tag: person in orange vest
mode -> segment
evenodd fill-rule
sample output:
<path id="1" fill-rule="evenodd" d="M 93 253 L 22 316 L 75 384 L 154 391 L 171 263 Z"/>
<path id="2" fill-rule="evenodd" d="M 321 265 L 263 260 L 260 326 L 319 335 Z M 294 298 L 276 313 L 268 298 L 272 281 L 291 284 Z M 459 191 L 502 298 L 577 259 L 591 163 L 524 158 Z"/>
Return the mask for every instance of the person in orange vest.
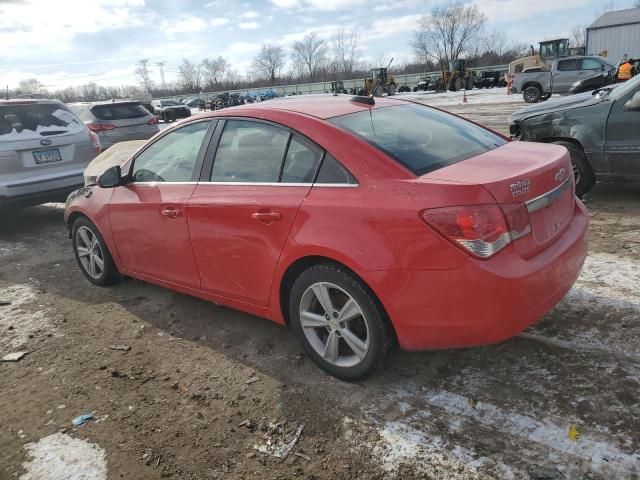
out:
<path id="1" fill-rule="evenodd" d="M 635 62 L 633 59 L 629 59 L 624 63 L 619 66 L 618 71 L 617 78 L 618 82 L 626 81 L 632 78 L 632 74 Z"/>

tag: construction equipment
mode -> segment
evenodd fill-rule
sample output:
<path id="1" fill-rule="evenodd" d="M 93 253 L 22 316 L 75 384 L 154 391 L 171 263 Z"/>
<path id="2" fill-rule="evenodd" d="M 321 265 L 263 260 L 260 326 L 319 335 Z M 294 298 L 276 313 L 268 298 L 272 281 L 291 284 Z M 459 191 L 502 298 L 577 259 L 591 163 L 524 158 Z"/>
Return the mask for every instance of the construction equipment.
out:
<path id="1" fill-rule="evenodd" d="M 458 59 L 449 62 L 449 70 L 444 72 L 444 83 L 446 84 L 449 91 L 458 91 L 463 89 L 472 90 L 475 82 L 475 72 L 468 68 L 467 68 L 465 59 Z"/>
<path id="2" fill-rule="evenodd" d="M 331 93 L 339 93 L 337 94 L 343 93 L 345 94 L 349 92 L 344 88 L 344 84 L 342 80 L 338 80 L 336 81 L 332 81 L 331 84 Z"/>
<path id="3" fill-rule="evenodd" d="M 533 46 L 531 46 L 531 55 L 514 61 L 509 64 L 509 76 L 535 69 L 539 71 L 547 70 L 549 63 L 556 59 L 570 56 L 569 39 L 563 38 L 540 42 L 539 45 L 538 55 L 535 54 Z"/>
<path id="4" fill-rule="evenodd" d="M 397 87 L 395 80 L 393 76 L 388 75 L 388 68 L 383 67 L 371 69 L 371 77 L 366 79 L 365 82 L 364 89 L 367 95 L 381 96 L 386 93 L 389 96 L 395 95 Z"/>
<path id="5" fill-rule="evenodd" d="M 430 84 L 432 80 L 430 75 L 421 75 L 417 84 L 413 89 L 414 92 L 421 91 L 419 90 L 426 91 L 431 87 L 434 87 Z"/>

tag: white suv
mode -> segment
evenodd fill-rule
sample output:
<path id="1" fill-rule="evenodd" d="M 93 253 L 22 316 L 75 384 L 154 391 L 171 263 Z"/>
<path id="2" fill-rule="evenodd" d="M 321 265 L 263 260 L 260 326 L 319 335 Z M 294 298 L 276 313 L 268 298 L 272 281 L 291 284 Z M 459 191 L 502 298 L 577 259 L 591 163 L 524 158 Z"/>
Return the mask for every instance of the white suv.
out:
<path id="1" fill-rule="evenodd" d="M 60 101 L 45 99 L 16 99 L 4 100 L 0 99 L 0 211 L 55 201 L 64 201 L 68 193 L 83 185 L 83 170 L 87 165 L 100 151 L 100 143 L 96 134 L 92 132 Z"/>

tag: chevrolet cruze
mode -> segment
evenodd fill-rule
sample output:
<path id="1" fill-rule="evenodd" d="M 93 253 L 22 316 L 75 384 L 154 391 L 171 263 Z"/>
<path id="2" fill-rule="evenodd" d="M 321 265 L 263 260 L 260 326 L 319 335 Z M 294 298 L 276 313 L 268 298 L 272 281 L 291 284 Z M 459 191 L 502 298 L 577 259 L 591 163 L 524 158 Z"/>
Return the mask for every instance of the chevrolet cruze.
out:
<path id="1" fill-rule="evenodd" d="M 127 275 L 289 325 L 311 358 L 328 373 L 344 379 L 359 379 L 380 366 L 392 345 L 411 350 L 448 348 L 489 344 L 510 338 L 545 315 L 569 290 L 579 274 L 586 255 L 587 214 L 576 194 L 568 150 L 560 146 L 507 141 L 504 137 L 471 122 L 433 108 L 401 100 L 324 95 L 289 98 L 198 115 L 161 132 L 137 150 L 102 162 L 104 173 L 68 198 L 65 217 L 79 267 L 90 282 L 106 286 Z"/>

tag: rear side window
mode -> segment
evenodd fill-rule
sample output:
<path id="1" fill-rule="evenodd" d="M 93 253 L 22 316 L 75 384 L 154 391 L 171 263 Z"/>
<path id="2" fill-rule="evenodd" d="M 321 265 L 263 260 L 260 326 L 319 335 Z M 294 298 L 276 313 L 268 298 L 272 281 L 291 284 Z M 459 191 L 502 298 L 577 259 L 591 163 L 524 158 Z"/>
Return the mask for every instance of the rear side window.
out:
<path id="1" fill-rule="evenodd" d="M 211 182 L 235 182 L 268 183 L 278 182 L 284 155 L 289 138 L 289 132 L 284 129 L 267 124 L 256 122 L 236 120 L 231 120 L 226 122 L 216 153 L 212 173 Z"/>
<path id="2" fill-rule="evenodd" d="M 107 104 L 108 105 L 95 105 L 91 110 L 95 117 L 101 120 L 119 120 L 139 118 L 149 115 L 146 109 L 137 104 L 115 104 L 111 105 Z"/>
<path id="3" fill-rule="evenodd" d="M 413 104 L 381 108 L 376 108 L 333 118 L 330 122 L 356 135 L 384 152 L 417 175 L 422 175 L 486 152 L 503 145 L 507 142 L 501 137 L 477 125 L 447 113 L 424 106 Z"/>
<path id="4" fill-rule="evenodd" d="M 42 136 L 61 134 L 81 131 L 85 128 L 83 123 L 64 106 L 60 104 L 5 104 L 0 106 L 0 136 L 7 135 L 32 134 L 35 132 Z"/>
<path id="5" fill-rule="evenodd" d="M 584 70 L 601 70 L 603 65 L 599 62 L 593 59 L 582 59 L 582 65 L 581 69 Z"/>
<path id="6" fill-rule="evenodd" d="M 575 71 L 579 69 L 578 66 L 578 60 L 564 60 L 558 62 L 558 68 L 557 66 L 558 71 Z"/>
<path id="7" fill-rule="evenodd" d="M 337 161 L 334 157 L 327 153 L 324 159 L 316 181 L 317 184 L 357 184 L 357 181 L 350 172 Z"/>
<path id="8" fill-rule="evenodd" d="M 322 157 L 322 151 L 318 148 L 296 137 L 291 138 L 280 181 L 283 183 L 312 183 L 319 163 Z"/>

